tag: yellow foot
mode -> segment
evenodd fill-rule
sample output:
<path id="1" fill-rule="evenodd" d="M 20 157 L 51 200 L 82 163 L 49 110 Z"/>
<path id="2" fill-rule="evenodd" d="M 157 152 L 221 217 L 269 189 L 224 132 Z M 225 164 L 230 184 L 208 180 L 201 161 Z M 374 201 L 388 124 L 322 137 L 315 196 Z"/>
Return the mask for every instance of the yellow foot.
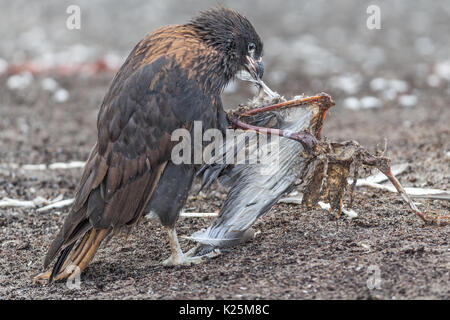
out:
<path id="1" fill-rule="evenodd" d="M 62 272 L 53 277 L 53 281 L 58 281 L 68 279 L 73 279 L 78 276 L 81 273 L 80 268 L 74 265 L 69 265 L 69 266 L 65 268 Z M 38 275 L 33 278 L 33 284 L 42 284 L 40 285 L 48 284 L 51 273 L 51 271 L 43 273 L 42 273 Z"/>
<path id="2" fill-rule="evenodd" d="M 199 264 L 203 262 L 203 259 L 200 257 L 189 257 L 183 254 L 179 255 L 172 255 L 162 263 L 164 265 L 162 266 L 170 267 L 180 265 L 185 265 L 187 266 L 195 264 Z"/>
<path id="3" fill-rule="evenodd" d="M 48 283 L 49 278 L 51 274 L 51 272 L 46 272 L 38 275 L 33 278 L 33 284 L 39 284 L 43 285 Z"/>
<path id="4" fill-rule="evenodd" d="M 168 267 L 180 265 L 185 265 L 187 266 L 195 264 L 199 264 L 205 262 L 208 258 L 210 259 L 216 257 L 221 254 L 220 250 L 216 249 L 202 256 L 192 256 L 193 252 L 190 251 L 185 254 L 177 254 L 175 255 L 173 254 L 161 264 Z"/>

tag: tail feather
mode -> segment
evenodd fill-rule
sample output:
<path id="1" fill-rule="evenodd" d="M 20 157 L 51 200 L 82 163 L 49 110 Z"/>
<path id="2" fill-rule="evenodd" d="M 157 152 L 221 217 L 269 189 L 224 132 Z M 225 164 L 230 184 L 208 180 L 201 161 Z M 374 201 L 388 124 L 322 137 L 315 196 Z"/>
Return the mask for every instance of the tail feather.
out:
<path id="1" fill-rule="evenodd" d="M 62 250 L 60 255 L 55 263 L 49 278 L 49 283 L 51 283 L 52 282 L 54 277 L 58 274 L 61 268 L 66 260 L 72 249 L 75 244 L 76 243 L 72 243 L 72 244 Z"/>
<path id="2" fill-rule="evenodd" d="M 76 242 L 74 242 L 63 249 L 60 254 L 53 268 L 49 278 L 49 283 L 56 279 L 56 280 L 65 278 L 71 275 L 72 273 L 83 270 L 93 258 L 102 241 L 111 231 L 110 229 L 103 229 L 99 230 L 91 229 L 87 232 L 86 232 L 73 251 L 72 250 Z M 67 270 L 67 268 L 73 264 L 73 268 Z"/>
<path id="3" fill-rule="evenodd" d="M 72 248 L 74 243 L 80 238 L 82 237 L 85 232 L 89 230 L 90 227 L 88 219 L 76 224 L 75 230 L 67 230 L 66 222 L 65 224 L 56 237 L 53 241 L 45 257 L 44 264 L 44 268 L 47 269 L 50 264 L 60 251 L 70 246 Z"/>
<path id="4" fill-rule="evenodd" d="M 140 217 L 159 180 L 167 162 L 163 162 L 153 171 L 148 170 L 143 174 L 123 186 L 110 196 L 110 202 L 103 199 L 101 188 L 92 189 L 88 200 L 81 207 L 73 206 L 60 231 L 50 246 L 44 261 L 44 267 L 46 270 L 57 255 L 57 260 L 51 272 L 44 273 L 35 277 L 33 281 L 40 282 L 47 279 L 52 280 L 61 280 L 84 270 L 88 264 L 93 258 L 102 241 L 114 230 L 118 230 L 125 226 L 135 224 Z M 135 189 L 142 190 L 139 192 L 132 191 Z"/>

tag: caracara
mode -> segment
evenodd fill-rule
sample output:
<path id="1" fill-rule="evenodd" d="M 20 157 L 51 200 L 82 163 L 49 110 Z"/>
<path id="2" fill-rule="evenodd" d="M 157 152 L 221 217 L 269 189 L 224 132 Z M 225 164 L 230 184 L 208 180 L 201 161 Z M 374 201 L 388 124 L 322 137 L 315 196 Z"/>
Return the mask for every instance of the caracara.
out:
<path id="1" fill-rule="evenodd" d="M 104 239 L 125 227 L 135 224 L 145 211 L 156 188 L 160 190 L 152 201 L 154 211 L 168 231 L 172 256 L 164 263 L 170 265 L 191 263 L 197 258 L 190 258 L 183 254 L 180 248 L 175 230 L 175 223 L 186 200 L 187 191 L 191 186 L 195 172 L 194 164 L 175 165 L 171 160 L 171 151 L 176 142 L 171 141 L 171 135 L 174 130 L 181 128 L 192 130 L 194 121 L 201 121 L 203 131 L 213 127 L 225 130 L 228 125 L 220 95 L 224 87 L 241 71 L 246 71 L 255 79 L 260 79 L 263 71 L 262 56 L 263 44 L 251 23 L 241 14 L 226 8 L 216 8 L 203 12 L 187 24 L 162 27 L 149 34 L 136 45 L 116 75 L 101 105 L 97 120 L 98 137 L 86 164 L 76 193 L 75 200 L 61 229 L 50 246 L 44 261 L 45 270 L 57 256 L 57 259 L 51 271 L 38 275 L 34 280 L 38 282 L 65 279 L 85 269 Z"/>

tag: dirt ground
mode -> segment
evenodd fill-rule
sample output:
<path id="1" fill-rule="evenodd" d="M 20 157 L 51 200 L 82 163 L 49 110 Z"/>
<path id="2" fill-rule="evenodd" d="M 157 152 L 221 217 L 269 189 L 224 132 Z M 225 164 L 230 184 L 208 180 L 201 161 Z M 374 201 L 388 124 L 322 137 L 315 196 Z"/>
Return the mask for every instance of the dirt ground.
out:
<path id="1" fill-rule="evenodd" d="M 355 219 L 337 218 L 322 210 L 307 211 L 295 205 L 277 204 L 253 226 L 259 233 L 254 240 L 200 265 L 189 267 L 164 268 L 160 263 L 169 256 L 169 243 L 164 229 L 146 218 L 132 231 L 128 239 L 117 237 L 101 248 L 81 278 L 80 289 L 71 289 L 63 282 L 48 286 L 32 285 L 32 278 L 42 271 L 42 260 L 49 245 L 68 212 L 68 208 L 43 212 L 28 208 L 0 208 L 0 299 L 450 299 L 450 226 L 441 227 L 427 226 L 411 212 L 398 195 L 366 188 L 357 188 L 353 207 L 360 215 Z M 222 3 L 245 13 L 253 21 L 265 44 L 265 78 L 269 86 L 288 97 L 305 92 L 308 96 L 325 90 L 337 103 L 328 115 L 323 134 L 333 141 L 356 140 L 371 151 L 388 140 L 388 155 L 394 164 L 409 162 L 410 170 L 398 177 L 403 186 L 450 189 L 450 61 L 448 55 L 450 6 L 444 1 L 355 1 L 337 2 L 288 0 L 282 3 L 230 0 Z M 123 58 L 143 35 L 158 26 L 170 23 L 181 23 L 200 10 L 212 5 L 206 0 L 191 2 L 138 0 L 131 3 L 117 0 L 79 1 L 83 18 L 81 31 L 65 29 L 67 2 L 52 0 L 34 2 L 18 0 L 0 3 L 0 98 L 0 200 L 5 197 L 31 201 L 39 195 L 49 200 L 61 195 L 72 199 L 82 169 L 42 171 L 7 170 L 4 165 L 9 163 L 32 164 L 85 160 L 96 139 L 96 120 L 98 108 L 114 75 L 78 76 L 37 75 L 23 88 L 11 88 L 10 75 L 1 72 L 2 65 L 36 59 L 62 61 L 76 56 L 88 60 L 106 55 Z M 189 200 L 185 210 L 198 212 L 210 212 L 219 209 L 227 193 L 217 185 L 210 190 Z M 179 235 L 187 235 L 210 224 L 210 219 L 180 218 L 177 227 Z M 234 107 L 251 96 L 247 89 L 230 87 L 224 95 L 224 105 Z M 381 7 L 382 27 L 379 31 L 366 28 L 367 6 L 374 3 Z M 450 213 L 450 201 L 419 201 L 423 204 L 418 208 L 442 215 Z M 68 94 L 68 100 L 58 103 L 54 91 L 41 89 L 46 76 L 55 80 Z M 352 110 L 356 102 L 374 108 Z M 181 238 L 183 251 L 195 245 Z M 191 195 L 200 187 L 197 180 Z"/>
<path id="2" fill-rule="evenodd" d="M 32 277 L 42 271 L 42 259 L 55 233 L 61 225 L 68 209 L 39 213 L 34 209 L 9 208 L 0 210 L 0 264 L 0 297 L 6 299 L 133 299 L 137 298 L 162 299 L 405 299 L 413 298 L 449 299 L 449 270 L 450 264 L 449 227 L 424 227 L 422 222 L 409 211 L 398 195 L 361 188 L 356 191 L 355 208 L 360 216 L 353 220 L 335 217 L 322 210 L 307 211 L 295 205 L 276 205 L 254 228 L 262 232 L 253 240 L 201 265 L 190 267 L 163 268 L 160 264 L 169 254 L 168 240 L 162 228 L 149 220 L 145 220 L 135 228 L 128 239 L 117 237 L 99 251 L 94 261 L 82 275 L 80 289 L 69 289 L 65 283 L 57 283 L 49 287 L 31 284 Z M 36 93 L 31 104 L 16 93 L 4 89 L 1 93 L 4 103 L 0 106 L 1 158 L 4 163 L 42 163 L 85 159 L 95 139 L 96 108 L 108 86 L 109 78 L 59 79 L 73 93 L 66 104 L 54 104 L 45 94 Z M 427 105 L 413 109 L 386 108 L 375 111 L 348 111 L 337 106 L 329 115 L 324 130 L 326 136 L 335 140 L 354 139 L 369 147 L 382 143 L 384 136 L 389 140 L 388 154 L 395 163 L 409 162 L 412 168 L 399 179 L 404 185 L 449 188 L 449 158 L 443 150 L 450 150 L 448 122 L 450 111 L 444 100 L 430 98 L 431 108 Z M 72 197 L 82 169 L 47 171 L 1 171 L 0 195 L 18 199 L 53 198 L 61 194 L 66 198 Z M 218 209 L 225 196 L 216 186 L 199 199 L 194 198 L 186 205 L 190 211 L 210 211 Z M 181 218 L 178 224 L 178 234 L 187 235 L 211 222 L 207 219 Z M 442 202 L 430 203 L 430 208 L 441 214 L 449 212 L 449 203 Z M 379 270 L 379 288 L 369 289 L 368 284 L 372 283 L 374 269 Z M 193 245 L 183 238 L 182 247 L 186 250 Z"/>

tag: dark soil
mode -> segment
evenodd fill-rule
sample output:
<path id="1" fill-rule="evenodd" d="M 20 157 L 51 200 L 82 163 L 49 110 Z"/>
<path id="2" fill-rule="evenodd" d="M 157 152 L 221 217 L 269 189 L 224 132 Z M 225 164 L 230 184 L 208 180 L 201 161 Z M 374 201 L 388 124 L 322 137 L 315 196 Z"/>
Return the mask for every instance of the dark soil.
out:
<path id="1" fill-rule="evenodd" d="M 69 289 L 64 282 L 48 286 L 32 285 L 32 278 L 42 271 L 42 261 L 48 247 L 68 212 L 68 208 L 41 213 L 35 209 L 0 208 L 0 299 L 345 299 L 450 299 L 450 227 L 425 226 L 408 208 L 398 195 L 360 187 L 355 194 L 354 208 L 359 214 L 357 219 L 337 218 L 322 210 L 307 211 L 296 205 L 277 205 L 253 227 L 260 232 L 253 241 L 232 249 L 217 258 L 200 265 L 189 267 L 163 268 L 160 263 L 169 256 L 168 240 L 163 228 L 144 218 L 127 239 L 118 236 L 99 250 L 93 262 L 82 275 L 80 289 Z M 448 1 L 311 1 L 287 0 L 282 2 L 229 0 L 220 2 L 242 12 L 250 18 L 264 41 L 265 79 L 269 86 L 288 97 L 304 92 L 309 95 L 324 91 L 331 94 L 337 105 L 329 112 L 323 134 L 333 141 L 356 140 L 371 151 L 388 140 L 388 155 L 394 164 L 410 162 L 410 170 L 399 177 L 404 186 L 450 189 L 450 62 L 448 54 L 450 5 Z M 213 5 L 209 0 L 187 1 L 112 0 L 78 1 L 82 11 L 81 30 L 66 29 L 67 7 L 72 2 L 52 0 L 37 1 L 15 0 L 0 3 L 0 162 L 0 198 L 31 200 L 39 196 L 52 199 L 62 194 L 66 198 L 72 198 L 82 170 L 28 171 L 1 169 L 5 163 L 31 164 L 85 160 L 96 139 L 96 121 L 97 111 L 113 75 L 102 75 L 95 77 L 52 77 L 70 94 L 68 102 L 58 103 L 40 86 L 41 76 L 37 76 L 26 89 L 11 90 L 6 87 L 8 77 L 1 70 L 5 63 L 19 64 L 29 60 L 52 57 L 72 58 L 93 61 L 109 53 L 124 59 L 135 44 L 148 32 L 162 25 L 185 22 L 196 13 Z M 226 193 L 215 184 L 203 197 L 191 198 L 185 207 L 191 211 L 209 212 L 219 209 Z M 368 110 L 350 110 L 343 107 L 347 98 L 362 99 L 367 96 L 378 99 L 381 107 Z M 187 235 L 210 224 L 210 219 L 181 219 L 177 225 L 179 235 Z M 369 30 L 366 25 L 368 5 L 379 4 L 381 12 L 381 29 Z M 420 209 L 443 215 L 450 212 L 450 201 L 421 201 Z M 378 78 L 403 81 L 408 86 L 392 94 L 392 88 L 377 90 L 371 81 Z M 230 88 L 224 98 L 224 105 L 235 107 L 249 97 L 249 92 L 242 89 L 235 91 Z M 410 107 L 401 107 L 400 98 L 405 94 L 418 98 Z M 181 238 L 182 249 L 187 250 L 195 244 Z"/>
<path id="2" fill-rule="evenodd" d="M 144 218 L 127 239 L 119 236 L 100 249 L 93 262 L 81 276 L 81 289 L 69 289 L 64 282 L 48 286 L 32 285 L 32 278 L 42 271 L 42 259 L 51 241 L 61 225 L 68 209 L 39 213 L 34 209 L 0 209 L 0 299 L 236 299 L 408 299 L 412 298 L 449 299 L 449 270 L 450 264 L 449 227 L 426 226 L 411 213 L 398 195 L 362 188 L 356 191 L 355 208 L 360 216 L 352 221 L 342 216 L 339 220 L 323 210 L 306 211 L 295 205 L 277 205 L 254 226 L 260 232 L 253 241 L 232 249 L 220 256 L 197 266 L 168 268 L 162 267 L 161 262 L 169 256 L 168 240 L 163 228 Z M 58 79 L 71 93 L 69 102 L 57 105 L 44 93 L 35 88 L 27 89 L 27 93 L 0 89 L 0 156 L 2 163 L 43 163 L 86 159 L 96 137 L 96 112 L 109 83 L 110 75 L 103 78 Z M 373 111 L 349 111 L 337 105 L 327 119 L 323 134 L 334 140 L 356 139 L 370 149 L 387 138 L 389 143 L 388 154 L 395 163 L 409 162 L 412 168 L 399 179 L 405 186 L 421 186 L 447 189 L 450 182 L 449 162 L 450 132 L 448 125 L 450 109 L 444 100 L 431 97 L 413 109 L 387 107 Z M 0 196 L 32 201 L 37 195 L 52 199 L 60 194 L 72 198 L 82 169 L 51 171 L 23 171 L 1 170 L 0 175 Z M 187 205 L 191 211 L 217 211 L 226 194 L 215 185 L 204 197 L 192 198 Z M 180 235 L 188 235 L 210 223 L 209 219 L 180 218 L 177 228 Z M 430 209 L 443 215 L 449 212 L 449 202 L 430 202 Z M 373 277 L 373 268 L 380 271 L 380 288 L 368 289 Z M 189 249 L 193 244 L 181 239 L 183 250 Z M 3 88 L 5 79 L 0 79 Z"/>

